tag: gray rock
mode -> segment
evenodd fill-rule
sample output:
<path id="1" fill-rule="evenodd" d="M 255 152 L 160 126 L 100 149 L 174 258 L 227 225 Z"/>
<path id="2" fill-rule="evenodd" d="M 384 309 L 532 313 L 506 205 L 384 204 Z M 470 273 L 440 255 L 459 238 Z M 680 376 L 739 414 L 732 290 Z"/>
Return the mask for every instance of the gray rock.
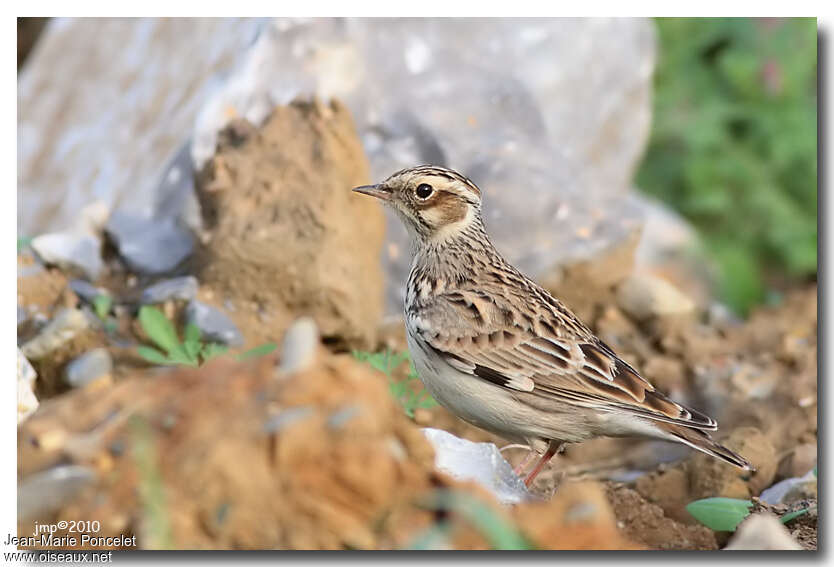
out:
<path id="1" fill-rule="evenodd" d="M 82 387 L 112 372 L 113 364 L 111 356 L 107 349 L 103 348 L 97 348 L 87 352 L 71 361 L 65 368 L 65 379 L 68 384 L 75 388 Z"/>
<path id="2" fill-rule="evenodd" d="M 218 131 L 229 121 L 228 107 L 256 124 L 269 114 L 271 103 L 285 104 L 298 95 L 341 98 L 351 110 L 371 165 L 371 179 L 379 180 L 401 168 L 427 162 L 456 168 L 471 177 L 483 189 L 485 222 L 495 244 L 508 259 L 531 277 L 546 277 L 559 265 L 593 259 L 617 244 L 642 223 L 642 212 L 629 194 L 631 177 L 649 134 L 651 78 L 654 62 L 654 29 L 649 21 L 632 19 L 425 19 L 276 20 L 261 33 L 246 60 L 206 104 L 196 127 L 192 152 L 198 170 L 215 151 Z M 409 270 L 408 237 L 399 220 L 389 213 L 383 264 L 387 273 L 387 314 L 401 312 L 403 283 Z M 261 72 L 270 68 L 282 68 L 280 76 Z"/>
<path id="3" fill-rule="evenodd" d="M 27 359 L 37 360 L 43 358 L 56 350 L 76 336 L 80 332 L 89 327 L 90 321 L 81 310 L 65 308 L 60 311 L 37 335 L 23 345 L 21 350 Z"/>
<path id="4" fill-rule="evenodd" d="M 104 18 L 99 20 L 54 18 L 47 24 L 18 78 L 18 221 L 21 234 L 38 234 L 57 226 L 70 226 L 84 206 L 96 200 L 155 215 L 168 187 L 159 185 L 170 158 L 175 155 L 198 117 L 201 106 L 250 44 L 262 20 L 231 18 L 134 19 Z M 90 88 L 74 88 L 81 83 Z"/>
<path id="5" fill-rule="evenodd" d="M 200 328 L 203 338 L 207 342 L 215 342 L 231 346 L 240 346 L 245 342 L 242 334 L 232 320 L 218 309 L 193 299 L 186 308 L 186 318 L 189 323 L 193 323 Z"/>
<path id="6" fill-rule="evenodd" d="M 92 304 L 97 297 L 103 295 L 109 295 L 109 291 L 103 288 L 97 287 L 86 281 L 78 279 L 69 281 L 69 288 L 81 299 L 86 302 Z"/>
<path id="7" fill-rule="evenodd" d="M 629 195 L 631 178 L 650 131 L 651 79 L 655 61 L 655 34 L 651 21 L 643 19 L 317 19 L 241 20 L 54 20 L 20 74 L 18 146 L 20 157 L 19 219 L 23 234 L 70 222 L 83 205 L 97 198 L 156 217 L 164 212 L 182 219 L 194 217 L 187 164 L 183 154 L 183 134 L 194 124 L 190 154 L 198 171 L 215 152 L 217 135 L 233 115 L 260 123 L 274 107 L 301 95 L 341 98 L 352 112 L 376 181 L 402 167 L 429 162 L 453 167 L 471 176 L 484 190 L 486 223 L 498 248 L 527 275 L 541 277 L 563 263 L 592 259 L 631 232 L 643 217 Z M 385 262 L 389 313 L 400 312 L 402 282 L 408 269 L 407 236 L 397 219 L 390 217 Z M 44 154 L 42 140 L 49 140 L 63 151 Z M 54 92 L 67 93 L 67 105 L 54 105 Z M 60 189 L 65 196 L 59 208 L 48 197 Z M 80 80 L 92 87 L 81 91 L 67 87 Z"/>
<path id="8" fill-rule="evenodd" d="M 144 274 L 157 275 L 171 271 L 187 258 L 194 251 L 194 237 L 188 229 L 184 228 L 173 218 L 153 218 L 127 212 L 123 210 L 117 210 L 111 216 L 106 227 L 107 234 L 115 243 L 121 257 L 126 261 L 130 268 Z"/>
<path id="9" fill-rule="evenodd" d="M 794 540 L 787 529 L 774 515 L 767 513 L 759 513 L 752 515 L 740 524 L 725 550 L 802 550 L 801 545 Z"/>
<path id="10" fill-rule="evenodd" d="M 297 320 L 289 327 L 284 336 L 281 348 L 281 356 L 279 368 L 279 373 L 289 374 L 305 370 L 310 367 L 315 357 L 316 348 L 319 343 L 319 333 L 314 320 L 309 317 L 302 317 Z"/>
<path id="11" fill-rule="evenodd" d="M 199 285 L 198 280 L 192 276 L 184 276 L 165 280 L 158 282 L 147 288 L 143 292 L 140 300 L 142 304 L 158 304 L 170 300 L 182 300 L 189 301 L 195 298 L 197 294 Z"/>
<path id="12" fill-rule="evenodd" d="M 531 496 L 523 482 L 514 472 L 512 467 L 503 457 L 496 446 L 491 443 L 475 443 L 455 436 L 445 431 L 431 428 L 423 428 L 423 433 L 435 448 L 435 466 L 440 470 L 460 480 L 466 481 L 471 480 L 479 484 L 491 493 L 503 504 L 514 504 L 530 499 Z"/>
<path id="13" fill-rule="evenodd" d="M 77 465 L 62 465 L 41 472 L 35 473 L 19 482 L 17 494 L 18 510 L 18 520 L 43 518 L 55 512 L 73 500 L 80 490 L 92 484 L 96 478 L 96 473 L 90 468 Z"/>
<path id="14" fill-rule="evenodd" d="M 101 256 L 101 243 L 98 237 L 91 234 L 80 232 L 60 232 L 46 234 L 35 237 L 31 243 L 31 248 L 44 263 L 55 265 L 65 270 L 80 273 L 89 279 L 94 280 L 98 278 L 103 267 Z"/>
<path id="15" fill-rule="evenodd" d="M 19 326 L 28 320 L 29 316 L 25 308 L 19 305 L 17 307 L 17 326 Z"/>
<path id="16" fill-rule="evenodd" d="M 804 476 L 791 478 L 783 480 L 762 491 L 759 498 L 764 502 L 771 505 L 775 505 L 788 504 L 799 499 L 816 496 L 817 488 L 817 478 L 812 468 Z"/>

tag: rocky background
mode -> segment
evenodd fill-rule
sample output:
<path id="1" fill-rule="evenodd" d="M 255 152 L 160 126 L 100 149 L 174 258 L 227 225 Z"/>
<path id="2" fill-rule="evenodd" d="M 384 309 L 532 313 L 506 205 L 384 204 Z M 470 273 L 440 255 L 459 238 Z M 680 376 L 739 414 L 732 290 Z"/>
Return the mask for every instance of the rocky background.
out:
<path id="1" fill-rule="evenodd" d="M 815 286 L 796 286 L 780 305 L 759 309 L 743 321 L 712 297 L 709 275 L 697 257 L 695 232 L 674 212 L 633 192 L 631 182 L 649 133 L 656 46 L 653 22 L 641 20 L 50 20 L 20 70 L 18 92 L 18 234 L 18 274 L 18 512 L 21 534 L 58 519 L 98 519 L 102 535 L 136 534 L 141 548 L 210 549 L 623 549 L 816 548 L 817 331 Z M 429 161 L 465 171 L 485 190 L 486 224 L 507 257 L 571 305 L 602 338 L 668 394 L 719 419 L 722 440 L 758 467 L 754 475 L 661 442 L 600 440 L 569 448 L 528 492 L 511 471 L 526 453 L 460 421 L 427 398 L 400 354 L 406 350 L 399 308 L 409 257 L 404 231 L 377 203 L 351 195 L 349 188 L 382 178 L 399 168 Z M 753 511 L 733 535 L 701 525 L 685 506 L 711 496 L 749 500 Z"/>

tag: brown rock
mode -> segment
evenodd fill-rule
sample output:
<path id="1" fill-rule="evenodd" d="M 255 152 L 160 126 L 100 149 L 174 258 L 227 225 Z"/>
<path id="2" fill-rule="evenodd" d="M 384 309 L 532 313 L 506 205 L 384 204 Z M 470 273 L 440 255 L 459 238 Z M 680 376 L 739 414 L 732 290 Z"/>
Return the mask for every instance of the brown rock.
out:
<path id="1" fill-rule="evenodd" d="M 234 304 L 235 310 L 228 313 L 242 331 L 249 345 L 280 339 L 289 322 L 302 315 L 313 316 L 326 341 L 342 347 L 371 348 L 382 313 L 382 277 L 380 258 L 385 223 L 379 203 L 350 193 L 352 187 L 368 183 L 368 164 L 348 110 L 337 101 L 326 105 L 314 100 L 278 107 L 258 131 L 236 122 L 222 135 L 218 151 L 201 176 L 199 193 L 209 234 L 201 255 L 201 281 L 215 293 L 215 305 Z"/>
<path id="2" fill-rule="evenodd" d="M 47 317 L 51 315 L 53 309 L 58 306 L 67 306 L 64 295 L 67 290 L 68 279 L 62 272 L 54 268 L 40 268 L 32 256 L 23 254 L 17 257 L 19 277 L 17 279 L 17 299 L 18 305 L 25 306 L 30 313 L 39 313 Z"/>

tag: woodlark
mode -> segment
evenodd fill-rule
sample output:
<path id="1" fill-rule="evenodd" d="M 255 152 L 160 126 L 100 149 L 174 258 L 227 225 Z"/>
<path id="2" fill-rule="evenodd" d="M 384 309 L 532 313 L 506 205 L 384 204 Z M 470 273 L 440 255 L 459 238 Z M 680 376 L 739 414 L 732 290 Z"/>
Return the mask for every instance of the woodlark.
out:
<path id="1" fill-rule="evenodd" d="M 524 481 L 528 486 L 564 443 L 575 443 L 601 436 L 640 436 L 679 442 L 747 470 L 753 469 L 745 459 L 711 439 L 707 431 L 717 430 L 716 420 L 673 401 L 661 393 L 595 335 L 565 305 L 504 260 L 492 244 L 481 220 L 481 191 L 470 179 L 454 171 L 436 166 L 421 166 L 399 171 L 380 184 L 354 188 L 356 192 L 379 198 L 398 213 L 413 239 L 413 259 L 406 289 L 405 314 L 408 344 L 417 371 L 429 392 L 439 403 L 466 421 L 512 441 L 524 443 L 542 457 Z"/>

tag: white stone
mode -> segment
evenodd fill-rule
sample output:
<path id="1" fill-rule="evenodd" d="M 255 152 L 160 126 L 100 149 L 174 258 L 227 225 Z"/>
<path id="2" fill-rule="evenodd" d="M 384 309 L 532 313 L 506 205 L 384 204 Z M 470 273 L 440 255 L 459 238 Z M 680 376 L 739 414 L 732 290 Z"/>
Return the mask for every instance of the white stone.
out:
<path id="1" fill-rule="evenodd" d="M 759 513 L 751 516 L 741 523 L 725 550 L 799 550 L 803 549 L 791 536 L 786 527 L 774 516 L 768 513 Z"/>
<path id="2" fill-rule="evenodd" d="M 37 376 L 35 371 L 20 349 L 17 349 L 17 419 L 18 425 L 33 413 L 38 408 L 39 403 L 34 392 L 34 388 Z"/>
<path id="3" fill-rule="evenodd" d="M 475 443 L 455 436 L 445 431 L 432 428 L 423 428 L 423 433 L 435 448 L 435 465 L 437 469 L 459 480 L 476 482 L 491 493 L 503 504 L 515 504 L 530 499 L 531 496 L 523 482 L 513 471 L 512 467 L 504 458 L 493 443 Z"/>

